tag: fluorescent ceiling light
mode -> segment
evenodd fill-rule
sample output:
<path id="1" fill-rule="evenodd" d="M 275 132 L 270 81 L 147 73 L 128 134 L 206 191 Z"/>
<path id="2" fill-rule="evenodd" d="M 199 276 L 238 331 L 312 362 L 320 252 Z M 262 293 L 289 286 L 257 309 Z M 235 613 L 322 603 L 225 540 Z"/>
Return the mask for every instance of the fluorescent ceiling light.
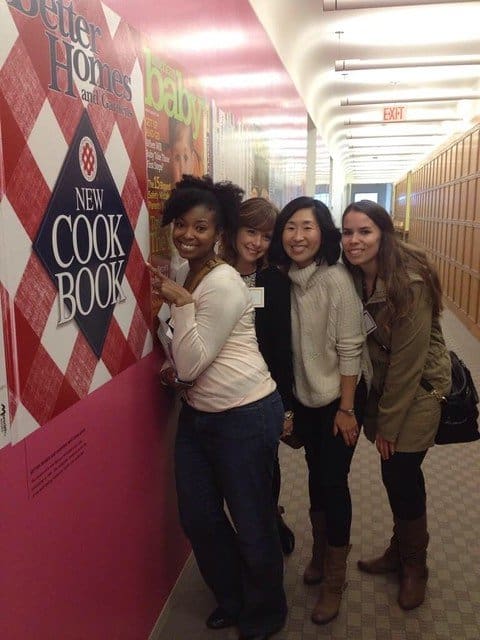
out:
<path id="1" fill-rule="evenodd" d="M 198 53 L 225 51 L 229 51 L 246 47 L 248 41 L 246 32 L 241 30 L 225 29 L 208 29 L 210 30 L 184 32 L 180 34 L 176 34 L 170 37 L 161 36 L 162 49 L 169 51 L 187 52 Z"/>
<path id="2" fill-rule="evenodd" d="M 243 73 L 201 76 L 199 79 L 200 83 L 209 88 L 222 91 L 233 90 L 245 91 L 246 88 L 250 90 L 255 89 L 265 89 L 270 86 L 278 86 L 288 84 L 290 81 L 286 73 L 282 73 L 277 71 L 264 71 L 266 72 Z"/>
<path id="3" fill-rule="evenodd" d="M 356 159 L 359 158 L 387 158 L 408 157 L 423 155 L 427 152 L 423 151 L 413 152 L 396 152 L 386 151 L 388 152 L 380 151 L 373 151 L 368 153 L 364 152 L 358 153 L 350 153 L 350 158 Z"/>
<path id="4" fill-rule="evenodd" d="M 417 148 L 421 147 L 432 148 L 438 144 L 436 142 L 428 143 L 416 143 L 412 142 L 402 143 L 398 143 L 396 142 L 392 143 L 386 138 L 380 142 L 381 141 L 376 140 L 369 144 L 359 144 L 361 145 L 353 144 L 349 145 L 349 150 L 360 149 L 373 149 L 371 148 L 384 149 L 386 148 L 391 149 L 398 149 L 405 150 L 405 148 Z"/>
<path id="5" fill-rule="evenodd" d="M 451 101 L 474 100 L 480 100 L 480 93 L 476 92 L 475 93 L 459 94 L 423 96 L 406 96 L 393 98 L 389 95 L 377 96 L 371 99 L 365 99 L 345 98 L 340 101 L 340 106 L 356 106 L 367 105 L 407 103 L 424 102 L 438 102 Z"/>
<path id="6" fill-rule="evenodd" d="M 372 9 L 384 7 L 388 7 L 403 6 L 437 4 L 457 2 L 470 2 L 473 0 L 323 0 L 323 10 L 326 11 L 351 10 L 364 9 Z"/>
<path id="7" fill-rule="evenodd" d="M 361 140 L 377 138 L 390 138 L 425 137 L 440 137 L 445 135 L 442 133 L 408 133 L 392 135 L 392 134 L 386 132 L 382 134 L 347 135 L 346 138 L 349 140 Z"/>
<path id="8" fill-rule="evenodd" d="M 413 124 L 434 123 L 443 122 L 457 122 L 462 121 L 462 118 L 454 117 L 439 117 L 437 118 L 431 118 L 411 120 L 387 121 L 380 120 L 372 121 L 353 121 L 349 119 L 344 121 L 344 126 L 350 126 L 354 127 L 359 126 L 384 125 Z"/>
<path id="9" fill-rule="evenodd" d="M 285 114 L 283 115 L 276 115 L 254 116 L 242 118 L 242 121 L 247 124 L 251 124 L 261 126 L 284 125 L 302 125 L 306 128 L 307 121 L 306 116 L 298 116 Z"/>
<path id="10" fill-rule="evenodd" d="M 460 65 L 480 65 L 480 56 L 445 56 L 441 57 L 411 57 L 383 59 L 368 59 L 362 60 L 358 59 L 346 60 L 335 60 L 335 71 L 340 72 L 362 70 L 374 70 L 379 69 L 421 67 Z"/>
<path id="11" fill-rule="evenodd" d="M 299 129 L 287 129 L 263 129 L 255 131 L 255 130 L 249 132 L 249 137 L 256 139 L 266 139 L 270 138 L 285 139 L 291 139 L 306 140 L 306 132 Z"/>

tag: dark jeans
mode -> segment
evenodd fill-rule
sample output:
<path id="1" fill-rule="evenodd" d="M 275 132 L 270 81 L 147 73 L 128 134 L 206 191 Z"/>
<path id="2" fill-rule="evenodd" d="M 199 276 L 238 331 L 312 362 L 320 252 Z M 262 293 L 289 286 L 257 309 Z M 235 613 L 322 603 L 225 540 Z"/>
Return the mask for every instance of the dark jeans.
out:
<path id="1" fill-rule="evenodd" d="M 334 420 L 340 400 L 340 398 L 323 407 L 309 408 L 296 401 L 294 409 L 295 419 L 295 428 L 304 440 L 305 453 L 309 474 L 310 511 L 325 513 L 328 545 L 338 547 L 349 544 L 352 515 L 352 506 L 348 480 L 351 462 L 355 448 L 346 445 L 340 433 L 333 435 Z M 354 405 L 358 424 L 362 424 L 367 392 L 365 383 L 362 378 L 357 386 Z"/>
<path id="2" fill-rule="evenodd" d="M 280 464 L 279 459 L 277 454 L 275 461 L 274 460 L 273 477 L 272 492 L 274 505 L 276 509 L 279 501 L 281 484 L 281 477 Z"/>
<path id="3" fill-rule="evenodd" d="M 421 467 L 427 451 L 421 452 L 397 452 L 387 460 L 381 460 L 382 479 L 386 489 L 393 515 L 402 520 L 415 520 L 426 513 L 426 496 L 424 476 Z"/>
<path id="4" fill-rule="evenodd" d="M 189 539 L 202 576 L 214 594 L 219 605 L 233 616 L 238 617 L 238 626 L 243 634 L 261 634 L 276 630 L 284 624 L 287 608 L 283 584 L 283 560 L 276 522 L 276 507 L 272 500 L 273 469 L 283 424 L 283 407 L 279 394 L 275 392 L 262 400 L 240 407 L 217 413 L 200 412 L 183 403 L 180 415 L 175 450 L 175 466 L 179 511 L 182 525 Z M 234 525 L 230 523 L 224 510 L 224 499 Z"/>

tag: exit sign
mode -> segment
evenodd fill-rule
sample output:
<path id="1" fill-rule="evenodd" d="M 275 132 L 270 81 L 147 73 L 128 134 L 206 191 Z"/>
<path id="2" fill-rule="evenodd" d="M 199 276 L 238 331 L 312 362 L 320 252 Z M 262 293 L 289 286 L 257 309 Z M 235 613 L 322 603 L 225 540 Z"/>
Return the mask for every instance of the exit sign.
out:
<path id="1" fill-rule="evenodd" d="M 383 119 L 386 123 L 386 121 L 401 121 L 406 119 L 406 106 L 389 106 L 383 108 Z"/>

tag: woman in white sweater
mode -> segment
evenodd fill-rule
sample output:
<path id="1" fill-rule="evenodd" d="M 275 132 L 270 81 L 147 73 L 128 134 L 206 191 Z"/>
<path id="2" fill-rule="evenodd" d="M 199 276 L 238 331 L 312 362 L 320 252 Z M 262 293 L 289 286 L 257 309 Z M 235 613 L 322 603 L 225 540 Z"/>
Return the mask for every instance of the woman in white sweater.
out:
<path id="1" fill-rule="evenodd" d="M 243 191 L 231 183 L 214 183 L 207 177 L 202 179 L 185 176 L 176 185 L 165 205 L 163 224 L 173 223 L 173 241 L 180 255 L 189 262 L 189 271 L 183 286 L 155 272 L 158 291 L 170 305 L 173 330 L 172 352 L 178 381 L 186 384 L 175 446 L 175 469 L 180 520 L 189 539 L 203 578 L 215 596 L 218 606 L 207 619 L 206 626 L 217 629 L 237 624 L 243 639 L 262 640 L 284 626 L 287 608 L 283 586 L 283 562 L 272 495 L 273 469 L 283 425 L 284 409 L 275 384 L 259 351 L 254 328 L 254 310 L 249 292 L 237 271 L 215 257 L 215 246 L 221 233 L 237 221 Z M 224 510 L 224 500 L 232 517 L 233 527 Z"/>
<path id="2" fill-rule="evenodd" d="M 294 382 L 294 430 L 303 438 L 309 474 L 310 515 L 313 538 L 312 558 L 304 573 L 304 583 L 321 584 L 320 595 L 312 614 L 312 620 L 318 624 L 327 623 L 338 614 L 345 583 L 346 563 L 349 547 L 352 511 L 348 480 L 350 465 L 362 422 L 367 389 L 362 372 L 362 357 L 365 338 L 361 305 L 349 274 L 343 265 L 338 263 L 341 234 L 334 224 L 329 210 L 323 203 L 307 197 L 299 197 L 287 204 L 278 217 L 271 246 L 272 260 L 287 269 L 291 284 L 291 309 Z"/>

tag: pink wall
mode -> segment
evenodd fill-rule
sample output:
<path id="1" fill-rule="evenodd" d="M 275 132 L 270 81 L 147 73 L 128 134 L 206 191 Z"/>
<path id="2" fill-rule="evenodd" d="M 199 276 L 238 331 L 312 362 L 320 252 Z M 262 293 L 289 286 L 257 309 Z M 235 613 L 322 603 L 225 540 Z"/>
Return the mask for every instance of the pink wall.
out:
<path id="1" fill-rule="evenodd" d="M 190 551 L 178 523 L 173 475 L 174 420 L 169 420 L 170 403 L 157 381 L 158 354 L 148 354 L 149 290 L 143 273 L 148 231 L 144 202 L 146 189 L 145 156 L 141 108 L 130 119 L 51 91 L 45 26 L 39 18 L 21 14 L 40 4 L 17 0 L 0 0 L 0 114 L 4 137 L 0 145 L 0 187 L 5 176 L 5 193 L 0 192 L 0 220 L 8 218 L 9 244 L 16 273 L 29 275 L 11 283 L 0 271 L 0 291 L 15 309 L 19 359 L 18 390 L 10 389 L 16 422 L 26 425 L 16 443 L 0 449 L 0 636 L 1 640 L 146 640 Z M 55 290 L 30 250 L 83 108 L 88 111 L 104 152 L 108 157 L 136 237 L 125 275 L 130 287 L 128 303 L 136 307 L 127 324 L 123 306 L 117 304 L 101 360 L 94 359 L 81 335 L 44 330 L 54 324 Z M 73 0 L 75 10 L 101 29 L 100 58 L 131 77 L 137 107 L 141 102 L 139 79 L 143 47 L 128 25 L 156 39 L 160 52 L 165 37 L 202 29 L 243 29 L 249 36 L 244 49 L 198 53 L 196 49 L 166 52 L 191 74 L 263 71 L 285 72 L 247 0 L 209 0 L 199 13 L 198 2 L 106 0 L 121 20 L 103 10 L 99 0 Z M 238 88 L 211 93 L 218 105 L 238 116 L 252 115 L 245 105 L 254 100 L 258 115 L 274 105 L 283 113 L 289 103 L 293 112 L 304 115 L 304 108 L 287 76 L 277 87 L 267 87 L 262 98 L 258 88 L 245 86 L 244 100 L 237 103 Z M 56 355 L 58 343 L 76 361 L 73 368 L 64 354 L 47 369 L 37 355 L 49 350 Z M 50 400 L 48 410 L 33 415 L 34 408 L 46 404 Z M 134 110 L 134 105 L 123 99 L 122 105 Z M 120 180 L 124 164 L 131 168 Z"/>
<path id="2" fill-rule="evenodd" d="M 158 386 L 155 371 L 157 357 L 151 355 L 130 368 L 18 444 L 0 451 L 0 533 L 1 573 L 0 637 L 6 640 L 107 640 L 140 640 L 147 638 L 188 554 L 187 544 L 178 526 L 172 468 L 173 429 L 168 424 L 168 402 Z M 29 495 L 29 474 L 39 463 L 83 428 L 84 454 L 35 497 Z"/>

